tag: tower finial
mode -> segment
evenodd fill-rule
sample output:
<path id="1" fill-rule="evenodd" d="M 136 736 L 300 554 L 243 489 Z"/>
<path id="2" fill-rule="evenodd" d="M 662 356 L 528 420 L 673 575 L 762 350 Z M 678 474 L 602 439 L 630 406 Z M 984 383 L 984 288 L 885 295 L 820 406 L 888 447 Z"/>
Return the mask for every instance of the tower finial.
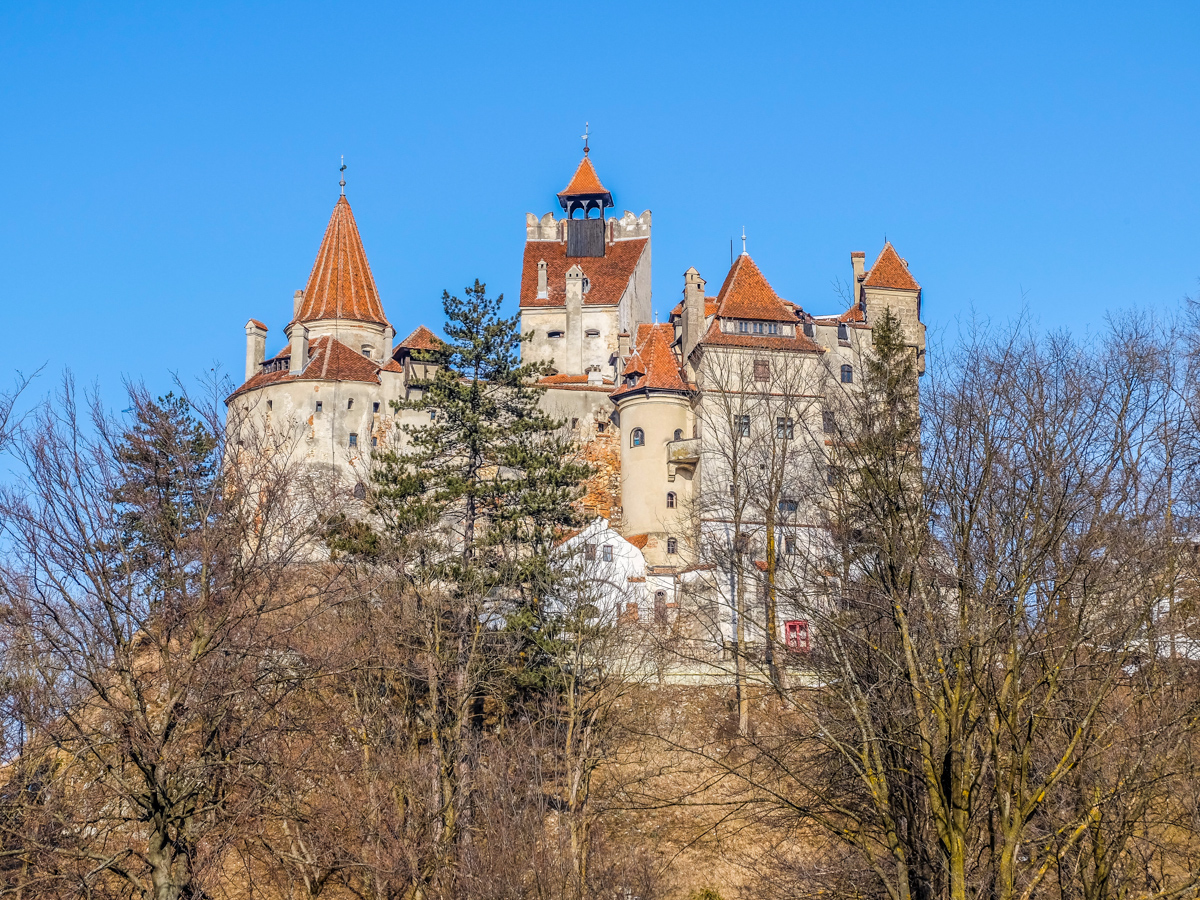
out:
<path id="1" fill-rule="evenodd" d="M 741 239 L 743 246 L 742 255 L 746 255 L 746 235 L 744 225 L 742 231 Z"/>
<path id="2" fill-rule="evenodd" d="M 341 157 L 341 167 L 340 165 L 341 178 L 339 183 L 341 190 L 341 195 L 344 196 L 346 183 L 344 173 L 347 167 L 344 162 L 344 154 Z"/>
<path id="3" fill-rule="evenodd" d="M 585 121 L 585 133 L 581 136 L 584 142 L 584 152 L 586 158 L 589 152 L 588 140 L 589 142 L 589 123 Z"/>

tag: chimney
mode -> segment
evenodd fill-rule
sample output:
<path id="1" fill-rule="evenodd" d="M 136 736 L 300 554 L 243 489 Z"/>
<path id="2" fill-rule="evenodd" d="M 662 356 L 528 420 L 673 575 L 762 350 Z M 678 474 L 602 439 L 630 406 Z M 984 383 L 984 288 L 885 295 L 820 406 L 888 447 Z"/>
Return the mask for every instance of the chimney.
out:
<path id="1" fill-rule="evenodd" d="M 705 322 L 705 303 L 704 290 L 706 282 L 701 278 L 695 268 L 691 267 L 685 273 L 682 343 L 683 361 L 686 366 L 690 355 L 702 336 Z"/>
<path id="2" fill-rule="evenodd" d="M 304 290 L 297 290 L 294 292 L 293 303 L 293 320 L 296 320 L 299 316 L 304 297 Z"/>
<path id="3" fill-rule="evenodd" d="M 309 347 L 308 330 L 302 323 L 294 322 L 288 327 L 288 335 L 290 343 L 290 351 L 289 374 L 298 374 L 303 371 L 307 361 Z"/>
<path id="4" fill-rule="evenodd" d="M 556 361 L 562 374 L 583 374 L 582 355 L 582 320 L 583 286 L 584 275 L 582 270 L 576 263 L 567 272 L 565 278 L 566 285 L 565 290 L 566 323 L 564 339 L 566 344 L 562 357 Z"/>
<path id="5" fill-rule="evenodd" d="M 861 301 L 862 289 L 862 282 L 864 278 L 865 256 L 865 252 L 861 251 L 856 251 L 851 253 L 851 258 L 853 270 L 853 298 L 856 305 Z"/>
<path id="6" fill-rule="evenodd" d="M 245 380 L 249 381 L 252 377 L 260 372 L 265 356 L 265 343 L 268 330 L 264 324 L 256 320 L 250 319 L 245 326 L 246 342 L 246 371 Z"/>
<path id="7" fill-rule="evenodd" d="M 538 267 L 537 298 L 542 299 L 548 298 L 548 291 L 547 268 L 545 260 L 539 260 Z"/>

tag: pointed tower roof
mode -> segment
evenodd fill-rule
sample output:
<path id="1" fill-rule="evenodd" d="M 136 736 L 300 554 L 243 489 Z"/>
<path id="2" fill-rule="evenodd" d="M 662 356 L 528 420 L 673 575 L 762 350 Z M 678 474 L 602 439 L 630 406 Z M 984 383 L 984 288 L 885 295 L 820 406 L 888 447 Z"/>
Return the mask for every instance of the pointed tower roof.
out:
<path id="1" fill-rule="evenodd" d="M 719 293 L 717 315 L 729 318 L 756 319 L 767 321 L 793 322 L 797 319 L 794 311 L 778 296 L 749 255 L 743 252 L 731 268 Z"/>
<path id="2" fill-rule="evenodd" d="M 608 203 L 612 203 L 611 194 L 602 184 L 588 156 L 585 155 L 567 187 L 557 195 L 561 201 L 565 198 L 579 196 L 597 196 L 602 195 L 607 197 Z"/>
<path id="3" fill-rule="evenodd" d="M 884 248 L 867 274 L 863 282 L 865 286 L 910 290 L 920 290 L 920 286 L 909 272 L 907 264 L 898 254 L 890 242 L 885 242 Z"/>
<path id="4" fill-rule="evenodd" d="M 388 324 L 349 203 L 343 194 L 336 203 L 304 292 L 303 301 L 294 321 L 304 322 L 337 318 L 384 324 Z"/>
<path id="5" fill-rule="evenodd" d="M 627 379 L 637 376 L 633 384 L 627 383 L 612 393 L 612 398 L 639 391 L 667 391 L 685 393 L 690 389 L 681 376 L 680 364 L 671 348 L 671 343 L 674 339 L 674 326 L 667 324 L 643 324 L 638 327 L 636 351 L 625 368 L 624 375 Z"/>

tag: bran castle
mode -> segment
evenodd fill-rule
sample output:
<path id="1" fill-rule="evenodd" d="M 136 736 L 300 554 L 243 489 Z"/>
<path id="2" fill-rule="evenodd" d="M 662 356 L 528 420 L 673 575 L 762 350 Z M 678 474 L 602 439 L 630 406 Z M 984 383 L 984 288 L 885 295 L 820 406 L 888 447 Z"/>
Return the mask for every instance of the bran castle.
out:
<path id="1" fill-rule="evenodd" d="M 734 261 L 714 297 L 694 267 L 683 273 L 682 298 L 662 324 L 651 320 L 651 212 L 604 217 L 615 204 L 584 149 L 584 157 L 557 199 L 564 214 L 527 215 L 519 304 L 523 359 L 549 363 L 554 373 L 543 378 L 545 407 L 569 425 L 596 471 L 581 502 L 594 521 L 566 544 L 621 584 L 621 606 L 664 623 L 689 579 L 707 570 L 723 607 L 732 607 L 738 574 L 721 575 L 711 548 L 745 537 L 759 572 L 765 568 L 764 556 L 793 553 L 814 540 L 817 500 L 834 477 L 824 471 L 830 395 L 855 390 L 872 325 L 891 309 L 923 372 L 925 343 L 920 286 L 889 242 L 868 269 L 864 252 L 851 252 L 852 278 L 845 311 L 818 316 L 779 296 L 745 251 Z M 304 290 L 297 290 L 283 348 L 267 358 L 268 327 L 253 318 L 246 323 L 245 381 L 226 402 L 271 429 L 300 429 L 307 460 L 361 498 L 372 449 L 403 438 L 397 424 L 421 424 L 423 412 L 393 412 L 391 402 L 418 397 L 415 383 L 431 373 L 423 353 L 437 347 L 438 335 L 421 324 L 400 341 L 387 317 L 345 193 L 337 201 Z M 779 640 L 809 641 L 798 612 L 782 612 Z M 724 640 L 731 638 L 736 614 L 718 615 Z"/>

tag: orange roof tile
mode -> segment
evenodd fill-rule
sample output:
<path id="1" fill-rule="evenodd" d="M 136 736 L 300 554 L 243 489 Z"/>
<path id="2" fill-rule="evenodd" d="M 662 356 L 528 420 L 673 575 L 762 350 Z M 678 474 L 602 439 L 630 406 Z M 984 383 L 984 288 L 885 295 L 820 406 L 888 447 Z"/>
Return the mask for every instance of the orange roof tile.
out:
<path id="1" fill-rule="evenodd" d="M 639 550 L 643 550 L 648 542 L 649 536 L 648 532 L 642 534 L 638 534 L 626 536 L 625 540 Z M 633 581 L 635 577 L 632 577 L 628 580 Z M 640 580 L 644 581 L 644 577 Z"/>
<path id="2" fill-rule="evenodd" d="M 247 324 L 255 326 L 265 331 L 269 330 L 266 324 L 258 320 L 251 318 Z"/>
<path id="3" fill-rule="evenodd" d="M 335 206 L 304 292 L 302 304 L 295 320 L 301 322 L 337 318 L 388 324 L 351 209 L 345 197 L 340 196 Z"/>
<path id="4" fill-rule="evenodd" d="M 625 374 L 638 376 L 635 383 L 623 385 L 611 394 L 615 398 L 620 395 L 642 390 L 661 390 L 685 392 L 690 389 L 681 376 L 679 362 L 671 348 L 674 337 L 674 326 L 667 324 L 639 325 L 636 346 L 637 356 L 644 367 L 644 373 L 630 371 L 627 364 Z"/>
<path id="5" fill-rule="evenodd" d="M 778 350 L 788 350 L 801 352 L 824 353 L 824 349 L 809 338 L 797 326 L 794 336 L 773 336 L 723 332 L 718 319 L 712 323 L 702 340 L 703 345 L 740 347 L 749 349 Z"/>
<path id="6" fill-rule="evenodd" d="M 836 318 L 838 323 L 865 323 L 865 313 L 862 304 L 856 304 L 848 310 Z"/>
<path id="7" fill-rule="evenodd" d="M 419 326 L 395 347 L 393 352 L 401 349 L 425 351 L 436 351 L 444 347 L 444 342 L 433 333 L 430 329 L 423 325 Z"/>
<path id="8" fill-rule="evenodd" d="M 565 241 L 530 241 L 525 244 L 520 297 L 520 307 L 565 307 L 565 278 L 567 270 L 573 265 L 579 265 L 589 282 L 589 289 L 583 298 L 585 306 L 616 305 L 628 286 L 638 262 L 649 244 L 649 239 L 641 238 L 614 242 L 606 245 L 604 257 L 567 257 Z M 544 259 L 547 264 L 548 298 L 537 298 L 538 262 Z"/>
<path id="9" fill-rule="evenodd" d="M 909 272 L 906 262 L 902 260 L 890 242 L 885 242 L 884 248 L 864 279 L 863 284 L 869 286 L 908 290 L 920 290 L 920 286 Z"/>
<path id="10" fill-rule="evenodd" d="M 321 336 L 310 343 L 310 361 L 300 373 L 294 374 L 286 370 L 256 374 L 233 393 L 229 399 L 245 392 L 283 381 L 315 380 L 350 381 L 379 384 L 379 372 L 383 367 L 343 343 L 328 336 Z M 286 348 L 274 358 L 290 357 L 290 348 Z"/>
<path id="11" fill-rule="evenodd" d="M 705 297 L 705 307 L 704 314 L 706 318 L 716 314 L 718 303 L 717 298 L 711 297 Z M 671 310 L 670 316 L 681 316 L 683 313 L 683 303 L 682 301 Z"/>
<path id="12" fill-rule="evenodd" d="M 587 374 L 580 375 L 559 374 L 554 375 L 545 376 L 537 380 L 539 384 L 550 385 L 566 385 L 589 384 Z M 613 382 L 611 378 L 602 378 L 602 384 L 611 386 Z"/>
<path id="13" fill-rule="evenodd" d="M 582 195 L 589 195 L 610 194 L 602 184 L 589 158 L 585 155 L 567 187 L 556 196 L 560 198 Z"/>
<path id="14" fill-rule="evenodd" d="M 777 295 L 748 254 L 742 253 L 732 266 L 718 295 L 718 315 L 722 317 L 791 322 L 795 321 L 795 315 Z"/>

